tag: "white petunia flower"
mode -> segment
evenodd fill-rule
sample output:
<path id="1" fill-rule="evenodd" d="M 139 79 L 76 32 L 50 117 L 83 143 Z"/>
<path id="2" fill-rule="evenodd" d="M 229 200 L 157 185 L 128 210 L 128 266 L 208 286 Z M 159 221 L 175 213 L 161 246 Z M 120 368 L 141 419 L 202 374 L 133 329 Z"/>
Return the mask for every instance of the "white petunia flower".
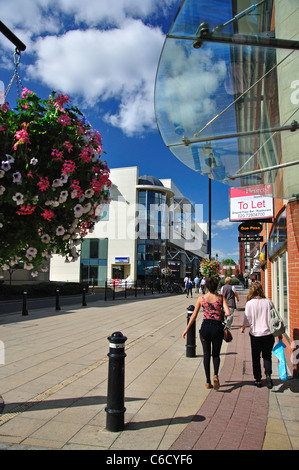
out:
<path id="1" fill-rule="evenodd" d="M 24 198 L 23 194 L 19 193 L 17 193 L 11 198 L 17 203 L 15 204 L 19 205 L 23 204 L 24 200 Z"/>
<path id="2" fill-rule="evenodd" d="M 45 234 L 41 236 L 41 241 L 44 243 L 49 243 L 50 241 L 50 236 L 47 234 Z"/>
<path id="3" fill-rule="evenodd" d="M 15 172 L 17 173 L 13 173 L 13 183 L 20 183 L 22 180 L 22 176 L 20 172 Z"/>
<path id="4" fill-rule="evenodd" d="M 83 209 L 82 205 L 78 204 L 74 207 L 74 214 L 76 218 L 80 217 L 83 213 Z"/>
<path id="5" fill-rule="evenodd" d="M 56 235 L 58 236 L 62 236 L 63 234 L 64 236 L 65 230 L 63 226 L 58 226 L 56 230 Z"/>
<path id="6" fill-rule="evenodd" d="M 26 251 L 27 254 L 32 257 L 35 257 L 37 253 L 37 249 L 33 247 L 29 247 Z"/>
<path id="7" fill-rule="evenodd" d="M 5 172 L 10 170 L 11 168 L 10 162 L 6 161 L 2 161 L 1 167 Z"/>
<path id="8" fill-rule="evenodd" d="M 33 269 L 33 265 L 30 263 L 26 264 L 25 262 L 24 264 L 24 269 L 29 270 Z"/>

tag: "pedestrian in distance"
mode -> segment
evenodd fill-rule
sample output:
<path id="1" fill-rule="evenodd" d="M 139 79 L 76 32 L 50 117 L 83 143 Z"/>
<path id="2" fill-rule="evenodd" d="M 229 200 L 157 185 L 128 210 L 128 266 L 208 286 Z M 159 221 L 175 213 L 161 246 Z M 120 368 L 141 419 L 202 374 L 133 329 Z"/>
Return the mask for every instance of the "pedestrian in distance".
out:
<path id="1" fill-rule="evenodd" d="M 221 288 L 221 294 L 226 298 L 228 306 L 230 310 L 231 314 L 229 318 L 227 320 L 226 327 L 230 329 L 232 325 L 234 316 L 234 312 L 236 308 L 236 300 L 239 301 L 239 298 L 234 286 L 231 285 L 232 281 L 231 277 L 226 277 L 225 281 L 225 285 Z"/>
<path id="2" fill-rule="evenodd" d="M 220 385 L 219 378 L 218 376 L 220 364 L 220 353 L 224 335 L 224 328 L 223 323 L 224 317 L 230 317 L 230 311 L 225 298 L 217 293 L 218 282 L 218 278 L 214 277 L 206 278 L 206 284 L 207 292 L 205 295 L 199 296 L 193 313 L 190 318 L 187 326 L 183 333 L 183 338 L 185 337 L 189 329 L 196 319 L 200 308 L 203 307 L 203 320 L 199 331 L 204 357 L 203 363 L 206 377 L 206 388 L 213 388 L 218 391 Z M 211 359 L 212 357 L 214 371 L 213 386 L 211 382 Z"/>
<path id="3" fill-rule="evenodd" d="M 266 379 L 267 388 L 271 389 L 273 385 L 271 377 L 272 371 L 272 350 L 275 341 L 274 337 L 270 332 L 269 326 L 271 305 L 269 300 L 265 296 L 262 285 L 258 282 L 255 282 L 251 284 L 247 298 L 247 302 L 245 306 L 245 314 L 243 324 L 241 328 L 241 332 L 244 333 L 246 327 L 250 328 L 249 334 L 251 343 L 252 367 L 256 386 L 261 387 L 262 372 L 261 369 L 261 357 L 262 355 Z"/>
<path id="4" fill-rule="evenodd" d="M 206 280 L 205 276 L 201 279 L 200 286 L 203 294 L 204 294 L 206 289 Z"/>
<path id="5" fill-rule="evenodd" d="M 189 278 L 188 277 L 186 273 L 184 280 L 184 293 L 188 292 L 187 291 L 187 283 Z"/>
<path id="6" fill-rule="evenodd" d="M 191 297 L 192 299 L 192 289 L 193 285 L 192 282 L 191 277 L 189 277 L 186 284 L 187 292 L 186 298 L 187 297 L 188 299 L 190 293 Z"/>
<path id="7" fill-rule="evenodd" d="M 199 288 L 200 280 L 198 276 L 196 274 L 196 277 L 194 279 L 195 293 L 199 293 Z"/>

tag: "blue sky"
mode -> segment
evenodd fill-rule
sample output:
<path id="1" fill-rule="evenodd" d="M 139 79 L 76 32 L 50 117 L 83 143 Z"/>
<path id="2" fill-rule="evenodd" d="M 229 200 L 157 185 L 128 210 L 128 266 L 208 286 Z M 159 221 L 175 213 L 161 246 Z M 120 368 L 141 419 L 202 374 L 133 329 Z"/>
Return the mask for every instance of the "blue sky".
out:
<path id="1" fill-rule="evenodd" d="M 26 45 L 26 50 L 22 53 L 19 72 L 23 85 L 45 99 L 52 90 L 69 94 L 73 104 L 79 107 L 94 127 L 101 133 L 107 161 L 110 168 L 130 166 L 139 166 L 140 175 L 149 174 L 161 178 L 171 178 L 186 197 L 196 204 L 203 204 L 204 221 L 208 222 L 208 179 L 196 173 L 180 162 L 166 147 L 157 128 L 154 112 L 154 85 L 158 62 L 165 38 L 180 5 L 181 0 L 84 0 L 9 0 L 0 0 L 1 21 L 15 33 Z M 238 223 L 229 223 L 229 187 L 212 180 L 212 255 L 218 252 L 219 259 L 232 258 L 238 263 Z M 13 54 L 14 46 L 0 33 L 0 79 L 7 86 L 14 72 Z M 14 83 L 7 99 L 13 108 L 17 95 L 16 86 Z"/>

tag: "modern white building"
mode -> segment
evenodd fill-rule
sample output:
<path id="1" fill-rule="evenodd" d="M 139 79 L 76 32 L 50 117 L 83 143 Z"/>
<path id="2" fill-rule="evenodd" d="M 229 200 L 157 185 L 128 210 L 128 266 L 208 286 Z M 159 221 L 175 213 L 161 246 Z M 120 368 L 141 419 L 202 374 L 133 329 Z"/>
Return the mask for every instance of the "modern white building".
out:
<path id="1" fill-rule="evenodd" d="M 181 192 L 171 179 L 159 179 L 148 175 L 140 176 L 138 167 L 128 167 L 111 169 L 110 178 L 112 185 L 109 191 L 111 202 L 106 207 L 99 222 L 95 226 L 93 232 L 88 234 L 81 246 L 80 260 L 74 262 L 66 263 L 62 256 L 54 256 L 51 261 L 49 275 L 50 281 L 87 281 L 91 284 L 102 286 L 106 280 L 117 279 L 142 279 L 153 272 L 162 274 L 171 270 L 173 275 L 178 279 L 185 277 L 186 272 L 193 277 L 197 273 L 201 259 L 207 256 L 206 251 L 206 237 L 207 227 L 202 220 L 202 208 L 200 204 L 194 206 Z"/>

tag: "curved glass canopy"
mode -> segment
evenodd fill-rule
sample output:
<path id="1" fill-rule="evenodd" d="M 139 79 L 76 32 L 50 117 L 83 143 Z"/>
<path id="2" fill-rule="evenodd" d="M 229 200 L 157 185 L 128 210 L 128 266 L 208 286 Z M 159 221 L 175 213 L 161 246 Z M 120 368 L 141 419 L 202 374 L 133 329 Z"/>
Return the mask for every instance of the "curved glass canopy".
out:
<path id="1" fill-rule="evenodd" d="M 253 186 L 271 184 L 275 197 L 288 199 L 299 194 L 299 74 L 299 6 L 297 0 L 280 1 L 268 0 L 183 0 L 163 47 L 158 67 L 155 86 L 155 109 L 157 124 L 163 140 L 172 153 L 187 166 L 201 174 L 233 187 L 243 188 Z"/>

